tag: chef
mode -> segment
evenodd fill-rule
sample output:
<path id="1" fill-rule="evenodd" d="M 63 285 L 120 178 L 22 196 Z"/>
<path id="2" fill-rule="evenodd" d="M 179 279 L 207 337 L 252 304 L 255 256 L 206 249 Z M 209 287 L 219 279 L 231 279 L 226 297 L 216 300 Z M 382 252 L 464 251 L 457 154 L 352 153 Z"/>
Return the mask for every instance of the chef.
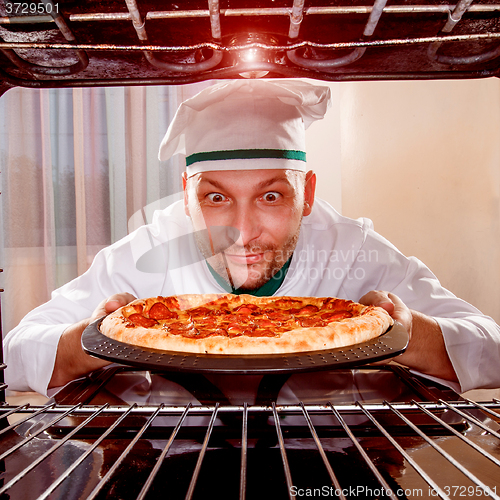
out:
<path id="1" fill-rule="evenodd" d="M 327 111 L 330 100 L 329 88 L 296 81 L 235 80 L 216 84 L 181 105 L 160 146 L 160 161 L 182 152 L 186 157 L 186 170 L 183 176 L 184 199 L 155 214 L 154 221 L 100 252 L 87 272 L 54 292 L 51 300 L 28 314 L 5 338 L 6 381 L 12 390 L 33 390 L 43 394 L 108 363 L 85 354 L 81 347 L 81 333 L 89 323 L 136 298 L 189 293 L 249 293 L 259 296 L 334 296 L 383 307 L 410 332 L 411 338 L 407 351 L 397 361 L 426 376 L 446 383 L 460 392 L 479 387 L 500 387 L 500 328 L 493 320 L 446 290 L 424 264 L 414 257 L 407 258 L 375 231 L 368 219 L 351 220 L 340 215 L 327 203 L 315 197 L 316 175 L 306 167 L 305 129 Z"/>

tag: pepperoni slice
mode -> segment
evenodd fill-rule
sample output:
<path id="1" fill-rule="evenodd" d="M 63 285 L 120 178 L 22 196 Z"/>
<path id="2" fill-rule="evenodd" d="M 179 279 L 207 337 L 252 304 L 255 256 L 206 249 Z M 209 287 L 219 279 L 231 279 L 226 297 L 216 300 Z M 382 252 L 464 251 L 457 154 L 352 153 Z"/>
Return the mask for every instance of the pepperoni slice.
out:
<path id="1" fill-rule="evenodd" d="M 222 309 L 217 308 L 211 310 L 210 313 L 211 316 L 221 316 L 230 315 L 231 313 L 231 311 L 230 310 L 226 308 L 222 308 Z"/>
<path id="2" fill-rule="evenodd" d="M 178 314 L 174 312 L 169 310 L 163 303 L 157 302 L 150 308 L 149 313 L 149 317 L 157 320 L 174 319 L 178 318 Z"/>
<path id="3" fill-rule="evenodd" d="M 349 304 L 353 304 L 354 302 L 350 300 L 346 300 L 335 298 L 329 297 L 324 300 L 323 305 L 323 309 L 328 309 L 339 310 L 339 308 Z"/>
<path id="4" fill-rule="evenodd" d="M 321 313 L 321 318 L 326 321 L 329 322 L 337 321 L 348 318 L 352 317 L 352 312 L 348 311 L 342 311 L 338 312 L 329 312 L 322 314 Z"/>
<path id="5" fill-rule="evenodd" d="M 242 330 L 238 328 L 232 327 L 228 327 L 226 331 L 227 331 L 227 335 L 232 338 L 233 337 L 241 336 L 242 334 Z"/>
<path id="6" fill-rule="evenodd" d="M 255 325 L 259 328 L 272 328 L 274 327 L 276 323 L 266 318 L 260 318 L 254 320 Z"/>
<path id="7" fill-rule="evenodd" d="M 322 318 L 316 317 L 306 317 L 302 318 L 297 318 L 297 320 L 302 327 L 321 327 L 326 325 L 326 322 L 321 319 Z"/>
<path id="8" fill-rule="evenodd" d="M 274 301 L 275 308 L 276 307 L 280 307 L 287 308 L 295 307 L 300 308 L 302 304 L 300 301 L 281 298 Z"/>
<path id="9" fill-rule="evenodd" d="M 177 335 L 188 338 L 203 338 L 203 336 L 199 337 L 199 332 L 194 328 L 191 327 L 187 329 L 173 329 L 169 328 L 168 333 L 173 335 Z"/>
<path id="10" fill-rule="evenodd" d="M 284 322 L 289 320 L 290 319 L 290 315 L 286 313 L 278 312 L 271 312 L 267 314 L 267 318 L 275 322 Z"/>
<path id="11" fill-rule="evenodd" d="M 196 328 L 208 329 L 212 329 L 216 328 L 218 323 L 216 318 L 202 318 L 198 320 L 197 321 L 195 317 L 194 321 Z"/>
<path id="12" fill-rule="evenodd" d="M 249 307 L 245 306 L 240 306 L 234 310 L 234 313 L 239 314 L 249 315 L 253 312 Z"/>
<path id="13" fill-rule="evenodd" d="M 244 335 L 251 335 L 252 329 L 252 325 L 246 324 L 235 323 L 231 323 L 226 327 L 227 334 L 231 337 L 239 336 Z"/>
<path id="14" fill-rule="evenodd" d="M 214 330 L 213 335 L 228 336 L 228 333 L 225 328 L 219 327 Z"/>
<path id="15" fill-rule="evenodd" d="M 234 321 L 227 324 L 226 327 L 228 330 L 231 329 L 240 329 L 240 330 L 244 328 L 244 325 L 243 325 L 239 322 Z"/>
<path id="16" fill-rule="evenodd" d="M 316 313 L 320 310 L 318 307 L 314 305 L 307 305 L 297 310 L 293 310 L 293 314 L 300 315 L 308 315 Z"/>
<path id="17" fill-rule="evenodd" d="M 191 323 L 177 322 L 173 322 L 175 323 L 168 324 L 167 327 L 167 331 L 170 333 L 176 333 L 173 331 L 177 331 L 184 332 L 193 329 L 193 325 Z"/>
<path id="18" fill-rule="evenodd" d="M 253 330 L 249 336 L 256 337 L 276 337 L 276 335 L 274 331 L 269 329 L 265 329 L 265 328 L 262 329 L 258 328 L 260 329 Z"/>
<path id="19" fill-rule="evenodd" d="M 199 308 L 195 308 L 188 311 L 191 317 L 204 317 L 210 315 L 211 311 L 209 308 L 203 307 L 197 307 Z"/>
<path id="20" fill-rule="evenodd" d="M 261 310 L 260 309 L 257 305 L 253 304 L 245 304 L 239 306 L 233 310 L 234 313 L 241 314 L 248 314 L 246 315 L 257 313 Z"/>
<path id="21" fill-rule="evenodd" d="M 147 318 L 140 314 L 136 313 L 134 313 L 128 317 L 129 321 L 130 321 L 136 326 L 147 328 L 153 327 L 154 326 L 158 324 L 156 320 L 151 318 Z"/>

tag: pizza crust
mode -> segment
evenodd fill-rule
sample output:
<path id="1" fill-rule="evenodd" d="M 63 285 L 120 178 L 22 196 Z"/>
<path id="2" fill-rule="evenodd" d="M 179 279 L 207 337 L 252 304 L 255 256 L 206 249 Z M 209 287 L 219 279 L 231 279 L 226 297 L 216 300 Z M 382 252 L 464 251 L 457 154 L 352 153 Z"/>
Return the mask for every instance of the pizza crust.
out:
<path id="1" fill-rule="evenodd" d="M 354 313 L 354 317 L 337 321 L 321 327 L 298 327 L 281 333 L 274 337 L 263 337 L 242 335 L 233 337 L 214 335 L 202 338 L 194 338 L 170 333 L 161 327 L 151 328 L 131 325 L 127 317 L 139 310 L 147 311 L 158 302 L 171 306 L 173 298 L 180 304 L 177 310 L 181 318 L 184 313 L 187 317 L 187 310 L 199 307 L 206 307 L 227 301 L 232 309 L 244 304 L 254 304 L 262 308 L 271 308 L 275 305 L 284 302 L 298 306 L 315 305 L 319 306 L 323 304 L 324 298 L 306 297 L 256 297 L 248 295 L 214 294 L 188 294 L 167 298 L 160 297 L 137 300 L 108 315 L 103 321 L 100 328 L 104 335 L 124 343 L 163 350 L 195 353 L 239 355 L 291 353 L 323 350 L 352 345 L 370 340 L 384 334 L 394 321 L 384 309 L 372 306 L 365 306 L 349 301 L 338 300 L 342 302 L 342 307 Z"/>

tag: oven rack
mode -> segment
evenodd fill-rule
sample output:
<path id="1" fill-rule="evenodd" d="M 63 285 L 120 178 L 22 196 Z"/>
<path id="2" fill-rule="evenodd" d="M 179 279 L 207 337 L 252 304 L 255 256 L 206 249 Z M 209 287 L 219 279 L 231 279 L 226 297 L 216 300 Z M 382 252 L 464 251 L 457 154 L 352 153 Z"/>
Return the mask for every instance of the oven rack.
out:
<path id="1" fill-rule="evenodd" d="M 348 5 L 333 1 L 318 5 L 306 5 L 304 0 L 263 4 L 257 7 L 221 3 L 217 0 L 192 2 L 190 8 L 182 9 L 165 3 L 130 0 L 108 2 L 105 7 L 92 3 L 86 8 L 45 0 L 45 7 L 31 15 L 22 15 L 11 9 L 0 13 L 0 27 L 13 32 L 0 39 L 0 47 L 5 63 L 0 60 L 0 75 L 6 86 L 52 87 L 51 82 L 57 82 L 57 86 L 181 84 L 212 78 L 237 78 L 241 76 L 309 77 L 330 80 L 485 77 L 498 75 L 499 34 L 496 22 L 500 11 L 499 4 L 461 0 L 455 4 L 429 3 L 391 5 L 385 0 Z M 110 55 L 123 66 L 123 71 L 112 70 L 109 63 Z M 29 39 L 28 33 L 34 30 L 46 33 L 46 37 Z M 39 5 L 8 1 L 6 5 Z M 16 40 L 16 29 L 27 31 Z M 247 51 L 254 51 L 253 57 L 245 56 Z"/>
<path id="2" fill-rule="evenodd" d="M 5 426 L 0 432 L 0 463 L 4 472 L 0 478 L 0 495 L 6 493 L 13 499 L 22 497 L 21 493 L 28 484 L 34 498 L 92 499 L 97 498 L 157 498 L 158 492 L 176 490 L 169 498 L 200 498 L 200 494 L 217 493 L 219 498 L 254 498 L 258 487 L 272 489 L 272 498 L 293 498 L 311 494 L 313 487 L 324 496 L 339 498 L 357 497 L 364 498 L 429 498 L 488 497 L 500 500 L 500 400 L 495 399 L 489 402 L 479 403 L 468 400 L 453 402 L 426 402 L 337 405 L 315 405 L 221 406 L 113 406 L 57 405 L 12 407 L 8 405 L 0 407 L 0 421 Z M 186 437 L 182 429 L 193 426 L 200 431 L 187 460 L 180 463 L 187 476 L 181 480 L 169 472 L 173 465 L 169 455 L 185 458 Z M 112 423 L 103 426 L 92 436 L 85 434 L 85 428 L 104 416 L 111 417 Z M 325 433 L 334 419 L 344 436 L 333 438 Z M 424 416 L 438 427 L 437 433 L 416 422 Z M 228 423 L 236 435 L 220 435 L 220 421 Z M 157 421 L 174 419 L 166 425 L 162 425 L 154 435 L 149 433 Z M 398 420 L 401 428 L 396 433 L 394 424 L 386 425 L 387 415 Z M 263 482 L 262 473 L 272 470 L 272 484 Z M 349 483 L 349 467 L 355 471 L 356 483 Z M 304 478 L 305 461 L 314 465 Z M 65 429 L 62 423 L 67 419 L 75 421 Z M 222 491 L 213 490 L 223 482 L 227 487 Z M 263 422 L 267 422 L 267 433 L 261 434 Z M 300 420 L 302 431 L 297 434 L 297 424 Z M 109 463 L 102 459 L 109 452 Z M 457 416 L 463 425 L 455 425 L 456 420 Z M 129 480 L 132 466 L 134 481 Z"/>

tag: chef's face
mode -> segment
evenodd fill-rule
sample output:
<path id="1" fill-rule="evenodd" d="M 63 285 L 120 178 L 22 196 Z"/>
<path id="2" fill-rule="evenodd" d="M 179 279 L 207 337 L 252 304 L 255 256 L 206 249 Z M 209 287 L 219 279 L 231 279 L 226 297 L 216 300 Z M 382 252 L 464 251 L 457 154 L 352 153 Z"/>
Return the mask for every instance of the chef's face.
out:
<path id="1" fill-rule="evenodd" d="M 199 173 L 187 179 L 183 178 L 185 210 L 192 220 L 198 245 L 203 255 L 217 272 L 236 288 L 251 290 L 258 288 L 267 282 L 291 256 L 297 243 L 302 217 L 310 214 L 314 200 L 315 174 L 311 171 L 306 174 L 298 171 L 278 169 L 262 170 L 216 171 Z"/>

